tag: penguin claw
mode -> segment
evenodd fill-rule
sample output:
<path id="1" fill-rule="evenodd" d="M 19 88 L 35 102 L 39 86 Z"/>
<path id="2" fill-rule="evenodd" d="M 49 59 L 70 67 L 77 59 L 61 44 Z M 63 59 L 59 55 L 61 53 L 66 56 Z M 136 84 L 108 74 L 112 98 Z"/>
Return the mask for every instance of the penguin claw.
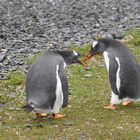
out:
<path id="1" fill-rule="evenodd" d="M 123 104 L 121 105 L 125 106 L 129 106 L 133 104 L 133 102 L 131 101 L 126 101 L 121 103 Z"/>
<path id="2" fill-rule="evenodd" d="M 36 113 L 37 118 L 47 117 L 48 115 L 45 113 Z"/>
<path id="3" fill-rule="evenodd" d="M 117 108 L 117 107 L 113 105 L 111 105 L 103 107 L 106 109 L 112 110 L 116 110 Z"/>
<path id="4" fill-rule="evenodd" d="M 65 114 L 53 114 L 47 117 L 49 117 L 49 118 L 53 119 L 57 119 L 62 118 L 66 116 Z"/>

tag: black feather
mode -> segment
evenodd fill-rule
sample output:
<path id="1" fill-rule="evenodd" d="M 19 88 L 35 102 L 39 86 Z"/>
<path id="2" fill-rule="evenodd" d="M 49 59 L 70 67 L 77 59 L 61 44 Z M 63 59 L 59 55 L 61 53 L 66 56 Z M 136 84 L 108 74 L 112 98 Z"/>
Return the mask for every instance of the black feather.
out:
<path id="1" fill-rule="evenodd" d="M 35 110 L 33 109 L 35 108 L 30 105 L 26 105 L 22 107 L 25 111 L 30 112 L 33 110 Z"/>

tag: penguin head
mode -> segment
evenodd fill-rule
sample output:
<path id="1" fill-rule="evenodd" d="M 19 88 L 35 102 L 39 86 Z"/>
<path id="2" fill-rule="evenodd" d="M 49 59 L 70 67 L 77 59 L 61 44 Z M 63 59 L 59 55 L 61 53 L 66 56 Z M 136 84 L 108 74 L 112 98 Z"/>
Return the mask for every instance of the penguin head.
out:
<path id="1" fill-rule="evenodd" d="M 97 54 L 101 54 L 108 49 L 109 45 L 108 42 L 109 44 L 108 39 L 101 39 L 97 41 L 93 41 L 92 46 L 91 44 L 91 48 L 88 55 L 86 56 L 85 61 L 88 61 L 92 56 Z"/>
<path id="2" fill-rule="evenodd" d="M 58 53 L 62 56 L 65 61 L 67 65 L 73 64 L 76 63 L 81 64 L 83 63 L 79 60 L 78 59 L 80 56 L 80 54 L 73 50 L 74 51 L 66 50 L 64 51 L 59 51 Z"/>

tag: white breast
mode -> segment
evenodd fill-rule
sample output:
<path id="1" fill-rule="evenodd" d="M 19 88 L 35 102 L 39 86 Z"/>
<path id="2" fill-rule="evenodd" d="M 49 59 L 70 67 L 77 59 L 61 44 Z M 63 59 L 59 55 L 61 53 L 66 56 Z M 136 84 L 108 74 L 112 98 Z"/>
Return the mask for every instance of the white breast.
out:
<path id="1" fill-rule="evenodd" d="M 115 57 L 115 59 L 118 65 L 118 67 L 116 75 L 116 86 L 119 92 L 120 90 L 120 62 L 118 57 Z"/>
<path id="2" fill-rule="evenodd" d="M 106 67 L 109 73 L 109 61 L 108 52 L 104 51 L 103 54 L 106 66 Z"/>
<path id="3" fill-rule="evenodd" d="M 56 89 L 55 93 L 56 95 L 56 99 L 54 103 L 53 109 L 50 111 L 53 113 L 59 113 L 60 108 L 62 107 L 63 101 L 63 94 L 61 81 L 58 73 L 59 69 L 59 65 L 57 65 L 56 68 Z"/>
<path id="4" fill-rule="evenodd" d="M 64 69 L 66 69 L 67 65 L 64 61 Z"/>

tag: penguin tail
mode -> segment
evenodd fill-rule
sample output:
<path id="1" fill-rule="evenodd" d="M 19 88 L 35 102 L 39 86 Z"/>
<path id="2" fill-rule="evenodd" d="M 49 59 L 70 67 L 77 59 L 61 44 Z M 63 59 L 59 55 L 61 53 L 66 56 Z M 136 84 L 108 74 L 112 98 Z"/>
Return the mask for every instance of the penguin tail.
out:
<path id="1" fill-rule="evenodd" d="M 30 104 L 28 105 L 26 105 L 22 107 L 26 112 L 30 112 L 34 110 L 34 107 Z"/>

